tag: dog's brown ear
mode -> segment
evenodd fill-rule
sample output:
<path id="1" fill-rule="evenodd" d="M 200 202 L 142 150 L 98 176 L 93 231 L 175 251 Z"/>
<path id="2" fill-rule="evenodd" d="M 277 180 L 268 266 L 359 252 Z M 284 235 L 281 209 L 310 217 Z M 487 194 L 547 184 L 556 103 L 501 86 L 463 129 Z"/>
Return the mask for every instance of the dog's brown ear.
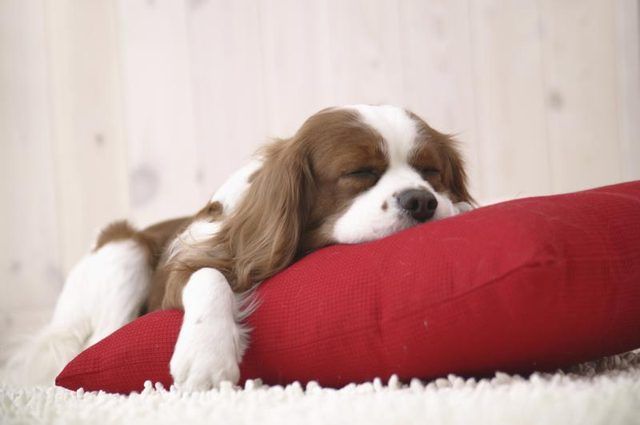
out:
<path id="1" fill-rule="evenodd" d="M 454 202 L 466 202 L 475 205 L 475 201 L 468 191 L 467 176 L 465 169 L 465 162 L 459 150 L 457 141 L 451 136 L 439 134 L 436 139 L 439 146 L 439 150 L 442 161 L 444 165 L 442 172 L 442 177 L 444 185 L 448 188 L 450 194 Z"/>
<path id="2" fill-rule="evenodd" d="M 278 140 L 264 149 L 263 154 L 264 161 L 262 168 L 251 177 L 251 186 L 231 217 L 226 222 L 223 231 L 225 241 L 234 260 L 235 290 L 244 290 L 276 273 L 290 264 L 296 256 L 301 236 L 309 210 L 309 200 L 308 189 L 311 184 L 311 173 L 306 156 L 301 145 L 292 140 Z"/>

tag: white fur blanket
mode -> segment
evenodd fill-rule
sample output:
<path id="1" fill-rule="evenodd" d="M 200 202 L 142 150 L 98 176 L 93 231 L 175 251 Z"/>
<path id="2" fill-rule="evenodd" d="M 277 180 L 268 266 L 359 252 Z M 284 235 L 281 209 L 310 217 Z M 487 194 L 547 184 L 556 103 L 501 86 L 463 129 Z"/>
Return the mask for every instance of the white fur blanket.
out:
<path id="1" fill-rule="evenodd" d="M 640 424 L 640 353 L 629 353 L 574 367 L 571 371 L 550 374 L 535 374 L 527 379 L 499 373 L 491 380 L 466 380 L 452 375 L 425 385 L 417 380 L 403 384 L 393 377 L 385 386 L 379 380 L 361 385 L 350 385 L 339 390 L 327 389 L 311 383 L 304 389 L 297 383 L 284 387 L 268 387 L 250 380 L 243 389 L 224 386 L 219 390 L 189 394 L 153 387 L 149 382 L 144 392 L 123 396 L 96 392 L 72 391 L 49 387 L 23 388 L 0 386 L 0 424 L 46 423 L 51 424 L 256 424 L 266 425 L 311 424 L 489 424 L 493 425 L 536 424 L 550 425 L 593 424 Z"/>

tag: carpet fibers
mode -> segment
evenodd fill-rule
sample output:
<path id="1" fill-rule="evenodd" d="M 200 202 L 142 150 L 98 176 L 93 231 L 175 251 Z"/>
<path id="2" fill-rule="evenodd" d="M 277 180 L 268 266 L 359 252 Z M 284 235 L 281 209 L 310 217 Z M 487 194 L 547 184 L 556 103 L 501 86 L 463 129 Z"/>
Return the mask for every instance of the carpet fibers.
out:
<path id="1" fill-rule="evenodd" d="M 553 374 L 534 374 L 527 378 L 499 373 L 492 379 L 466 380 L 452 375 L 426 384 L 418 380 L 403 384 L 394 377 L 384 384 L 378 380 L 360 385 L 350 385 L 338 390 L 323 388 L 311 382 L 304 388 L 296 383 L 286 387 L 261 385 L 259 381 L 248 381 L 243 389 L 227 385 L 218 390 L 190 394 L 147 384 L 143 392 L 124 396 L 96 392 L 72 391 L 51 387 L 19 388 L 0 385 L 0 424 L 188 424 L 314 424 L 509 424 L 564 424 L 640 424 L 640 353 L 628 353 L 577 366 L 570 370 Z"/>

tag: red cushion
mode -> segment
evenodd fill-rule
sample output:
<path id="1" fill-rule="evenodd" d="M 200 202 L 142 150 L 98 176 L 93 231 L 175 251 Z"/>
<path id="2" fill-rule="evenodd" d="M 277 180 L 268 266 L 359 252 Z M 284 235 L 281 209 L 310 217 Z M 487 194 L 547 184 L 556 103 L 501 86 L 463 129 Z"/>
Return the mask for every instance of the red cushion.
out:
<path id="1" fill-rule="evenodd" d="M 640 181 L 571 194 L 517 200 L 482 208 L 457 217 L 419 226 L 368 244 L 329 247 L 310 255 L 264 283 L 258 291 L 262 304 L 249 320 L 253 328 L 251 345 L 241 365 L 242 379 L 259 377 L 268 384 L 315 380 L 326 386 L 338 386 L 398 374 L 401 379 L 416 377 L 428 379 L 451 373 L 480 376 L 497 370 L 524 373 L 535 370 L 547 370 L 640 347 Z M 168 366 L 181 321 L 181 311 L 154 312 L 138 319 L 77 356 L 60 374 L 55 383 L 68 389 L 102 390 L 125 393 L 142 389 L 145 379 L 171 385 Z"/>

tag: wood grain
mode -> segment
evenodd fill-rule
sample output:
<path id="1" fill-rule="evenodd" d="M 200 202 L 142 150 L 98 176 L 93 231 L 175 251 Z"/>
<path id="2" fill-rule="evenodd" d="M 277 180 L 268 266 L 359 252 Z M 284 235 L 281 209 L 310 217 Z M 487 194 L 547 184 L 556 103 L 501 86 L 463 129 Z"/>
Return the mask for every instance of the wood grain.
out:
<path id="1" fill-rule="evenodd" d="M 327 106 L 356 103 L 391 103 L 411 108 L 439 130 L 458 135 L 467 159 L 473 194 L 481 201 L 575 190 L 640 178 L 640 17 L 638 0 L 430 0 L 310 0 L 196 0 L 174 1 L 152 0 L 7 0 L 0 2 L 0 230 L 4 236 L 0 242 L 0 321 L 12 330 L 16 322 L 28 327 L 46 317 L 67 271 L 87 249 L 98 227 L 113 219 L 128 217 L 140 225 L 196 211 L 226 178 L 270 137 L 289 137 L 311 113 Z"/>

